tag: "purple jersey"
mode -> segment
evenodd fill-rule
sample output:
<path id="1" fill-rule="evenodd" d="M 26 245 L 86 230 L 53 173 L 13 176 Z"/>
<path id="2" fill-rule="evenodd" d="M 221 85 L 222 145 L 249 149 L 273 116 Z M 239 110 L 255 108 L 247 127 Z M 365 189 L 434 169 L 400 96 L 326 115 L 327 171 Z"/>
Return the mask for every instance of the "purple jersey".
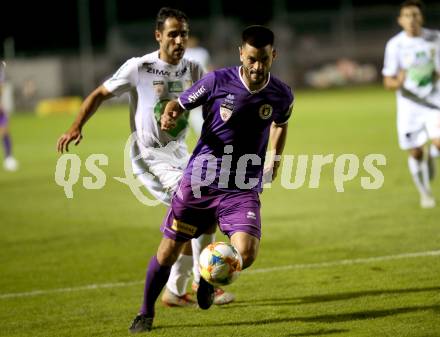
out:
<path id="1" fill-rule="evenodd" d="M 261 179 L 270 130 L 272 122 L 279 125 L 287 123 L 291 113 L 293 97 L 290 87 L 271 75 L 266 85 L 258 91 L 250 91 L 245 84 L 240 73 L 240 66 L 221 69 L 208 74 L 179 96 L 179 104 L 187 111 L 203 104 L 203 111 L 204 123 L 201 135 L 184 174 L 184 179 L 199 180 L 204 181 L 204 185 L 219 189 L 232 190 L 251 189 L 261 191 Z"/>

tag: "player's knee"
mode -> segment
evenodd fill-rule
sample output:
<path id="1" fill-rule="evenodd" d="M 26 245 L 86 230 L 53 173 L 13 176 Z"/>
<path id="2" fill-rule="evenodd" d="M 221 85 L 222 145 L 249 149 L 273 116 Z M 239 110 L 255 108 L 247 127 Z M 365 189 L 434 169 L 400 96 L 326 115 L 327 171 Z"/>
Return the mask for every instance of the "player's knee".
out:
<path id="1" fill-rule="evenodd" d="M 165 238 L 161 242 L 157 251 L 157 259 L 160 265 L 165 266 L 170 266 L 174 264 L 178 257 L 182 249 L 184 243 Z"/>
<path id="2" fill-rule="evenodd" d="M 409 150 L 409 155 L 415 159 L 419 161 L 423 159 L 423 149 L 421 148 L 414 148 Z"/>
<path id="3" fill-rule="evenodd" d="M 439 150 L 440 150 L 440 138 L 437 138 L 432 140 L 432 144 Z"/>
<path id="4" fill-rule="evenodd" d="M 240 252 L 241 258 L 242 256 L 243 265 L 243 269 L 244 269 L 252 265 L 252 264 L 255 260 L 257 256 L 257 252 L 255 249 L 249 248 L 251 249 L 246 249 Z"/>
<path id="5" fill-rule="evenodd" d="M 235 232 L 231 237 L 231 242 L 240 254 L 242 258 L 243 262 L 243 269 L 247 268 L 254 262 L 256 258 L 258 253 L 259 243 L 259 239 L 247 233 L 243 232 Z"/>

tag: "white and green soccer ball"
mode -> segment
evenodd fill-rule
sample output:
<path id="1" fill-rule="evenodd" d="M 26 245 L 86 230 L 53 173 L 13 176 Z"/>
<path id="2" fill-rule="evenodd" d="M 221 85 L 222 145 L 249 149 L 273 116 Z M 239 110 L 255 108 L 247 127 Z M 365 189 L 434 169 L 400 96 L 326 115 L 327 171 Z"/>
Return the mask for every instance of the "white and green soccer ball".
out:
<path id="1" fill-rule="evenodd" d="M 227 285 L 235 281 L 239 275 L 242 269 L 242 259 L 239 253 L 231 244 L 224 242 L 215 242 L 208 245 L 201 253 L 199 261 L 199 268 L 201 276 L 212 285 L 219 286 Z"/>

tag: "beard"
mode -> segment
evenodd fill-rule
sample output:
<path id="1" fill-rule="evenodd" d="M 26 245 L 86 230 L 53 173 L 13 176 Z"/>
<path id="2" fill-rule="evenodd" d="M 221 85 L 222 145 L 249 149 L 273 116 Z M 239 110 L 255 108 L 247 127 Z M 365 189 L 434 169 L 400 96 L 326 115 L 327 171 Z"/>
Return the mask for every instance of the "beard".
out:
<path id="1" fill-rule="evenodd" d="M 243 65 L 243 67 L 245 75 L 249 82 L 250 83 L 254 85 L 258 85 L 264 83 L 267 77 L 267 74 L 264 73 L 264 71 L 259 71 L 253 70 Z"/>

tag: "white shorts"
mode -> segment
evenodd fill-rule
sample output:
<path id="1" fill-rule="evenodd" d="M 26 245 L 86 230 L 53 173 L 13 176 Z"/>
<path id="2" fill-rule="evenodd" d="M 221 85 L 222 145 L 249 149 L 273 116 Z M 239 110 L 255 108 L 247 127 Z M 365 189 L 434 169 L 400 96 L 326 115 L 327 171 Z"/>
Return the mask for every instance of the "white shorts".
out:
<path id="1" fill-rule="evenodd" d="M 397 125 L 399 145 L 402 150 L 407 150 L 423 146 L 430 139 L 440 138 L 440 109 L 436 109 L 425 106 L 404 97 L 398 97 L 397 102 Z"/>
<path id="2" fill-rule="evenodd" d="M 177 187 L 180 180 L 183 174 L 183 169 L 186 167 L 189 157 L 186 147 L 177 145 L 174 149 L 166 148 L 155 148 L 143 149 L 141 157 L 138 145 L 133 145 L 131 154 L 133 171 L 136 176 L 141 182 L 156 199 L 167 205 L 170 205 L 172 196 Z"/>

